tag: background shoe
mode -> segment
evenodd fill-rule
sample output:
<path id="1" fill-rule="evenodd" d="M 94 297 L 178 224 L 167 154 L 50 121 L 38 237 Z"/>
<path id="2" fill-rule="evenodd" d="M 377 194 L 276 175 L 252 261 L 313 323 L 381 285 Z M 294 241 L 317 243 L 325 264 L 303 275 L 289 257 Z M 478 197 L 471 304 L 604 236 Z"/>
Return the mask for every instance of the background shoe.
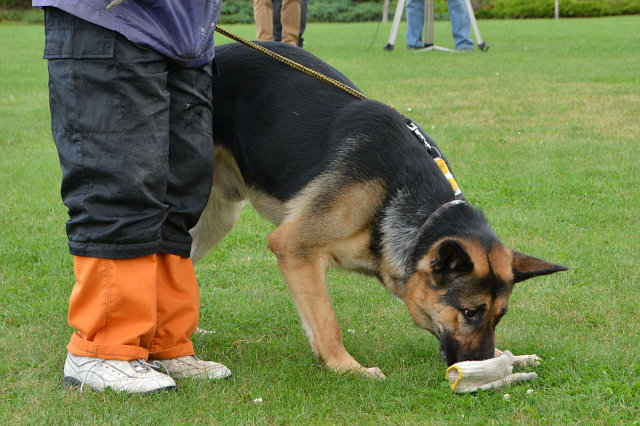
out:
<path id="1" fill-rule="evenodd" d="M 85 386 L 97 391 L 105 391 L 108 387 L 117 392 L 138 393 L 143 394 L 165 390 L 176 389 L 176 382 L 169 376 L 153 369 L 151 365 L 142 359 L 129 361 L 114 360 L 77 356 L 68 353 L 64 367 L 64 383 L 73 386 L 79 386 L 82 391 Z"/>
<path id="2" fill-rule="evenodd" d="M 200 359 L 194 355 L 191 355 L 172 359 L 162 360 L 157 360 L 153 361 L 154 366 L 161 369 L 174 378 L 191 378 L 218 379 L 227 378 L 232 375 L 231 371 L 222 364 L 210 361 L 205 361 Z"/>

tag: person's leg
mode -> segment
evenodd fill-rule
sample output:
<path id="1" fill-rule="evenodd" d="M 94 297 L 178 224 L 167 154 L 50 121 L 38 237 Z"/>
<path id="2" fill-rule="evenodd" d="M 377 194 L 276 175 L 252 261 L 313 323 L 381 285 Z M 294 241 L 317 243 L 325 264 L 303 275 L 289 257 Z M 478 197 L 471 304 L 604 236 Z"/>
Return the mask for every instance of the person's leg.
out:
<path id="1" fill-rule="evenodd" d="M 183 378 L 187 377 L 196 378 L 219 379 L 231 376 L 231 371 L 222 364 L 210 361 L 205 361 L 195 357 L 191 337 L 197 326 L 199 317 L 200 297 L 198 284 L 191 259 L 167 253 L 158 253 L 158 287 L 157 308 L 158 322 L 157 329 L 151 345 L 149 358 L 162 367 L 160 371 L 167 371 L 173 378 Z"/>
<path id="2" fill-rule="evenodd" d="M 166 218 L 162 226 L 162 246 L 159 253 L 157 289 L 158 293 L 158 327 L 151 346 L 152 358 L 173 358 L 194 354 L 190 339 L 197 326 L 199 310 L 199 291 L 193 266 L 189 258 L 192 239 L 189 231 L 197 222 L 208 200 L 213 180 L 212 64 L 199 68 L 184 68 L 170 63 L 168 68 L 167 85 L 170 100 L 168 166 L 166 172 L 168 176 L 164 201 L 167 211 Z"/>
<path id="3" fill-rule="evenodd" d="M 191 338 L 198 324 L 200 303 L 200 293 L 194 269 L 190 259 L 166 253 L 159 253 L 157 268 L 157 313 L 158 323 L 150 345 L 150 359 L 167 359 L 185 356 L 194 354 Z"/>
<path id="4" fill-rule="evenodd" d="M 257 30 L 256 39 L 259 41 L 269 41 L 273 40 L 273 12 L 271 0 L 253 0 L 254 19 L 256 24 L 256 32 Z"/>
<path id="5" fill-rule="evenodd" d="M 85 345 L 92 345 L 93 356 L 100 356 L 106 359 L 146 358 L 148 346 L 155 330 L 155 312 L 145 320 L 145 338 L 135 326 L 130 328 L 131 336 L 125 337 L 113 332 L 114 326 L 103 318 L 105 311 L 113 318 L 147 312 L 149 303 L 155 304 L 155 261 L 135 261 L 136 267 L 126 267 L 128 260 L 152 255 L 163 246 L 161 227 L 167 215 L 164 201 L 167 183 L 169 128 L 168 93 L 166 89 L 166 61 L 160 56 L 134 45 L 115 33 L 74 18 L 67 26 L 70 15 L 61 15 L 65 20 L 49 31 L 45 55 L 49 60 L 52 129 L 62 168 L 62 196 L 70 216 L 67 226 L 70 251 L 76 258 L 75 266 L 78 283 L 89 290 L 70 304 L 70 320 L 76 318 L 74 311 L 97 315 L 92 320 L 83 314 L 70 324 L 81 331 L 85 323 L 104 328 L 81 333 Z M 81 306 L 105 294 L 114 296 L 103 311 Z M 111 52 L 103 58 L 96 58 L 90 40 L 111 45 Z M 134 346 L 129 350 L 122 348 L 110 354 L 113 345 Z M 142 298 L 129 297 L 128 293 L 137 289 Z M 71 44 L 60 49 L 57 40 Z M 106 294 L 92 289 L 105 286 Z M 84 353 L 79 353 L 70 348 L 73 354 L 91 356 Z M 124 295 L 121 303 L 117 298 L 120 294 Z M 78 333 L 71 341 L 78 341 Z"/>
<path id="6" fill-rule="evenodd" d="M 144 392 L 175 387 L 171 377 L 154 373 L 135 359 L 147 357 L 149 344 L 155 332 L 156 274 L 155 253 L 162 245 L 161 226 L 166 216 L 164 202 L 168 146 L 168 94 L 166 90 L 166 60 L 148 49 L 140 48 L 113 32 L 74 17 L 58 9 L 46 8 L 45 13 L 45 57 L 48 61 L 52 134 L 58 150 L 62 172 L 61 194 L 69 213 L 67 231 L 77 282 L 70 299 L 69 324 L 76 329 L 68 346 L 69 353 L 65 367 L 65 380 L 82 383 L 99 390 L 108 387 L 129 392 Z"/>
<path id="7" fill-rule="evenodd" d="M 282 0 L 272 0 L 273 14 L 273 41 L 281 41 L 282 37 L 281 13 Z"/>
<path id="8" fill-rule="evenodd" d="M 157 285 L 162 275 L 158 270 L 159 266 L 158 255 L 153 255 L 128 259 L 106 259 L 76 256 L 74 260 L 74 269 L 77 280 L 70 298 L 68 318 L 69 324 L 76 329 L 67 347 L 68 352 L 64 367 L 63 381 L 73 386 L 88 387 L 101 391 L 109 387 L 116 391 L 124 391 L 128 393 L 145 393 L 176 388 L 175 381 L 163 371 L 156 371 L 154 366 L 146 362 L 156 333 L 159 301 L 157 289 L 167 290 Z"/>
<path id="9" fill-rule="evenodd" d="M 474 41 L 469 36 L 470 34 L 471 24 L 464 0 L 448 0 L 448 6 L 452 30 L 452 35 L 455 41 L 456 49 L 460 50 L 467 49 L 473 49 L 474 45 Z"/>
<path id="10" fill-rule="evenodd" d="M 298 47 L 303 47 L 304 42 L 303 35 L 306 28 L 307 14 L 308 0 L 300 0 L 301 13 L 300 30 L 298 42 Z"/>
<path id="11" fill-rule="evenodd" d="M 407 0 L 406 7 L 407 28 L 406 37 L 407 47 L 412 48 L 423 48 L 424 45 L 422 37 L 424 26 L 425 2 L 424 0 Z"/>
<path id="12" fill-rule="evenodd" d="M 280 15 L 282 27 L 282 42 L 294 45 L 298 45 L 298 40 L 300 32 L 301 15 L 300 0 L 283 0 Z"/>
<path id="13" fill-rule="evenodd" d="M 168 165 L 164 173 L 168 174 L 164 204 L 167 210 L 166 218 L 161 228 L 162 244 L 159 252 L 171 253 L 183 257 L 190 257 L 192 239 L 188 231 L 195 226 L 208 200 L 213 182 L 213 128 L 212 105 L 212 64 L 197 68 L 185 68 L 171 64 L 168 66 L 167 88 L 170 100 Z"/>
<path id="14" fill-rule="evenodd" d="M 71 350 L 73 354 L 119 359 L 146 358 L 149 344 L 155 331 L 155 311 L 148 313 L 150 304 L 155 306 L 156 265 L 154 253 L 162 247 L 161 227 L 167 215 L 164 201 L 167 183 L 169 132 L 169 99 L 166 87 L 166 62 L 161 56 L 132 44 L 126 38 L 55 9 L 46 9 L 45 56 L 48 60 L 52 132 L 62 167 L 62 198 L 69 211 L 67 230 L 70 251 L 75 257 L 76 286 L 69 308 L 70 323 L 79 333 L 73 334 Z M 109 322 L 131 314 L 136 318 L 137 313 L 148 315 L 139 326 L 121 327 L 130 331 L 130 336 L 121 336 Z M 80 338 L 83 342 L 82 351 L 74 351 Z M 104 309 L 94 309 L 92 302 L 104 305 Z M 144 297 L 130 297 L 129 292 L 137 292 Z"/>
<path id="15" fill-rule="evenodd" d="M 191 338 L 198 324 L 200 303 L 199 289 L 190 254 L 192 240 L 189 231 L 197 222 L 208 200 L 213 180 L 212 66 L 210 64 L 200 68 L 185 68 L 169 64 L 168 89 L 171 101 L 170 114 L 168 179 L 165 200 L 168 210 L 167 216 L 162 228 L 163 247 L 157 255 L 157 327 L 150 346 L 150 359 L 159 360 L 173 377 L 219 378 L 228 377 L 231 373 L 224 365 L 195 358 Z"/>
<path id="16" fill-rule="evenodd" d="M 130 259 L 108 259 L 74 256 L 74 272 L 77 279 L 69 301 L 68 322 L 75 330 L 67 347 L 71 354 L 79 356 L 122 360 L 147 359 L 151 342 L 156 330 L 156 254 L 143 257 Z"/>

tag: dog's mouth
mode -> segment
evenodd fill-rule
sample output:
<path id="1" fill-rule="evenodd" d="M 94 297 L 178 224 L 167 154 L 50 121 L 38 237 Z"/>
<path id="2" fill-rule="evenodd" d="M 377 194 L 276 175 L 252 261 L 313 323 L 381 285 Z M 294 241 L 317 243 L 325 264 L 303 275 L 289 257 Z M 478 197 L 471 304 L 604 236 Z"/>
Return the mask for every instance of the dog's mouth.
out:
<path id="1" fill-rule="evenodd" d="M 440 350 L 440 354 L 442 358 L 442 360 L 448 365 L 446 366 L 450 366 L 456 363 L 456 358 L 455 354 L 452 354 L 450 349 L 447 348 L 443 345 L 441 345 Z"/>
<path id="2" fill-rule="evenodd" d="M 443 361 L 449 366 L 453 364 L 448 362 L 447 359 L 446 351 L 441 346 L 440 350 L 440 354 Z"/>
<path id="3" fill-rule="evenodd" d="M 464 352 L 460 350 L 461 348 L 457 342 L 450 337 L 444 335 L 441 341 L 440 352 L 442 358 L 445 363 L 450 366 L 458 362 L 469 361 L 478 361 L 493 358 L 493 344 L 489 345 L 492 349 L 491 351 L 487 350 L 477 349 L 472 351 Z"/>
<path id="4" fill-rule="evenodd" d="M 456 353 L 457 343 L 446 330 L 440 329 L 435 333 L 440 342 L 440 354 L 443 361 L 449 366 L 457 362 L 457 358 Z"/>

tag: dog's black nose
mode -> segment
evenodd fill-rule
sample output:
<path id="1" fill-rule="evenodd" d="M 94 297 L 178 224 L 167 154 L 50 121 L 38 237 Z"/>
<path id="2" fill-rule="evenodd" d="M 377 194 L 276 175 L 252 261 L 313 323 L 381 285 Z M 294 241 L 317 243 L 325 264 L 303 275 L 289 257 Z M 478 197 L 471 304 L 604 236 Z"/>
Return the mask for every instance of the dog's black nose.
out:
<path id="1" fill-rule="evenodd" d="M 449 352 L 445 348 L 441 346 L 440 352 L 442 359 L 447 365 L 447 366 L 451 366 L 457 362 L 455 355 Z"/>

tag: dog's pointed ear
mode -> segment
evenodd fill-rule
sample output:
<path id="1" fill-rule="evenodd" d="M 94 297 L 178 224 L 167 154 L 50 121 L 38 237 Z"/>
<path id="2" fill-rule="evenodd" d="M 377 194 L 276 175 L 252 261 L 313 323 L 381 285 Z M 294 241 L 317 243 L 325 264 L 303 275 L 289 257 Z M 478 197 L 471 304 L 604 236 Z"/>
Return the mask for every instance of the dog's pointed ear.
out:
<path id="1" fill-rule="evenodd" d="M 551 263 L 541 259 L 537 258 L 515 251 L 513 253 L 512 269 L 514 276 L 514 283 L 520 282 L 537 276 L 550 274 L 562 271 L 566 271 L 568 268 L 564 266 Z"/>
<path id="2" fill-rule="evenodd" d="M 449 272 L 467 272 L 473 270 L 473 263 L 467 251 L 464 246 L 460 241 L 452 239 L 447 239 L 442 241 L 437 245 L 434 257 L 430 263 L 432 271 L 439 274 L 443 274 Z"/>

